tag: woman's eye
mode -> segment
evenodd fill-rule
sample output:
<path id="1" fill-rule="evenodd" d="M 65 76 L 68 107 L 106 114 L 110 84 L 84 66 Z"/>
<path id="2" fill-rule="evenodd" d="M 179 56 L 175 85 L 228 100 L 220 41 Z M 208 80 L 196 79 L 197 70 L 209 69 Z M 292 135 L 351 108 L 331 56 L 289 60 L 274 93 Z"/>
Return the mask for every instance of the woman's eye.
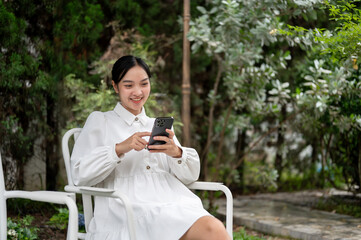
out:
<path id="1" fill-rule="evenodd" d="M 147 83 L 143 83 L 142 86 L 147 86 L 149 84 Z"/>
<path id="2" fill-rule="evenodd" d="M 133 86 L 131 85 L 123 85 L 127 88 L 131 88 Z"/>

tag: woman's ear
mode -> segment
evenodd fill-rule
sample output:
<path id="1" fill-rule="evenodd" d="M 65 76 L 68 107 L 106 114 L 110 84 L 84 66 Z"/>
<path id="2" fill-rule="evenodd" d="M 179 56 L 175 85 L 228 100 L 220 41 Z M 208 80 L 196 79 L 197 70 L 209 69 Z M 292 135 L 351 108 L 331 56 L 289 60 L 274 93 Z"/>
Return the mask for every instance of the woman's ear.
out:
<path id="1" fill-rule="evenodd" d="M 119 91 L 118 87 L 114 81 L 113 79 L 112 81 L 112 85 L 114 89 L 117 94 L 119 93 Z"/>

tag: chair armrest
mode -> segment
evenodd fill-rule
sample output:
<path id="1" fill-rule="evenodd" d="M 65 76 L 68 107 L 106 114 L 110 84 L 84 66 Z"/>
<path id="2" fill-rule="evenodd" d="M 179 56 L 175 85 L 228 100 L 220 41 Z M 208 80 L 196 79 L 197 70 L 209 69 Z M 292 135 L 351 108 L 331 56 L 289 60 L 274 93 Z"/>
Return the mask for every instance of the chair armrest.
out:
<path id="1" fill-rule="evenodd" d="M 96 193 L 114 193 L 115 191 L 114 189 L 110 189 L 102 188 L 90 187 L 82 186 L 78 188 L 83 192 Z"/>
<path id="2" fill-rule="evenodd" d="M 66 185 L 64 189 L 66 190 L 64 191 L 75 193 L 88 195 L 105 197 L 116 198 L 120 199 L 123 203 L 126 210 L 128 222 L 128 226 L 130 234 L 130 239 L 135 239 L 135 232 L 134 217 L 133 210 L 131 206 L 131 203 L 128 197 L 124 194 L 117 190 L 113 189 L 99 188 L 95 187 L 81 186 L 74 186 Z"/>
<path id="3" fill-rule="evenodd" d="M 187 185 L 187 186 L 189 189 L 200 190 L 210 190 L 217 191 L 224 186 L 223 183 L 219 182 L 207 182 L 197 181 L 192 183 Z"/>
<path id="4" fill-rule="evenodd" d="M 75 194 L 71 193 L 62 192 L 48 191 L 27 191 L 15 190 L 13 191 L 7 191 L 5 192 L 5 196 L 7 199 L 12 198 L 18 198 L 29 199 L 35 201 L 47 202 L 59 204 L 66 204 L 69 198 L 73 199 Z"/>
<path id="5" fill-rule="evenodd" d="M 186 186 L 190 189 L 196 190 L 200 190 L 221 191 L 226 195 L 226 225 L 227 231 L 231 237 L 232 239 L 233 237 L 233 208 L 233 197 L 231 192 L 227 186 L 220 182 L 208 182 L 196 181 Z"/>
<path id="6" fill-rule="evenodd" d="M 74 186 L 66 185 L 64 188 L 66 192 L 76 193 L 81 194 L 87 194 L 97 196 L 104 194 L 107 195 L 112 195 L 110 194 L 115 192 L 115 190 L 114 189 L 110 189 L 93 187 L 83 186 Z"/>
<path id="7" fill-rule="evenodd" d="M 18 198 L 29 199 L 34 201 L 38 201 L 59 204 L 64 204 L 68 206 L 69 212 L 68 232 L 67 239 L 72 240 L 77 239 L 78 225 L 78 210 L 74 198 L 75 198 L 74 193 L 59 192 L 51 191 L 5 191 L 4 195 L 6 199 L 14 198 Z"/>

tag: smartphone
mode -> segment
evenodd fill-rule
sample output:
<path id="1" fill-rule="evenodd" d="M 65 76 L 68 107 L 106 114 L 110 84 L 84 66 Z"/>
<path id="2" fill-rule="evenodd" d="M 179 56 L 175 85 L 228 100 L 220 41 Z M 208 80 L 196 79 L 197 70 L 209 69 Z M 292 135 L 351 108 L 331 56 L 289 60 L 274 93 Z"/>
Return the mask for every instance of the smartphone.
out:
<path id="1" fill-rule="evenodd" d="M 152 130 L 150 139 L 149 140 L 149 144 L 147 145 L 159 145 L 167 143 L 164 141 L 154 140 L 153 137 L 156 136 L 167 136 L 168 138 L 169 134 L 166 131 L 166 129 L 171 129 L 174 121 L 173 117 L 159 117 L 155 119 Z"/>

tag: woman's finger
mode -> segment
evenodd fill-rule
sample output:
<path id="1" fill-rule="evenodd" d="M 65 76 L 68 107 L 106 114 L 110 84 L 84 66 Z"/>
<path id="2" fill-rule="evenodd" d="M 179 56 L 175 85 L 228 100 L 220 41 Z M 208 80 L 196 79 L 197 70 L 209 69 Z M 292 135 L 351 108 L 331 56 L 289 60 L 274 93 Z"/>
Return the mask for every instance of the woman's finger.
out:
<path id="1" fill-rule="evenodd" d="M 136 140 L 138 142 L 143 145 L 146 145 L 148 143 L 145 139 L 141 138 L 138 137 Z"/>
<path id="2" fill-rule="evenodd" d="M 135 142 L 135 144 L 134 149 L 138 151 L 139 151 L 145 148 L 146 144 L 143 144 L 139 142 Z"/>
<path id="3" fill-rule="evenodd" d="M 156 136 L 152 138 L 155 140 L 162 141 L 163 141 L 167 143 L 170 143 L 170 138 L 169 138 L 165 136 Z"/>
<path id="4" fill-rule="evenodd" d="M 151 134 L 151 132 L 138 132 L 133 135 L 135 135 L 141 138 L 146 136 L 150 136 Z"/>
<path id="5" fill-rule="evenodd" d="M 174 135 L 175 135 L 173 131 L 169 129 L 166 129 L 166 132 L 169 134 L 169 138 L 172 139 L 173 139 Z"/>
<path id="6" fill-rule="evenodd" d="M 168 150 L 171 146 L 171 145 L 166 144 L 163 144 L 159 145 L 149 145 L 148 148 L 154 150 L 160 150 L 164 151 Z"/>

